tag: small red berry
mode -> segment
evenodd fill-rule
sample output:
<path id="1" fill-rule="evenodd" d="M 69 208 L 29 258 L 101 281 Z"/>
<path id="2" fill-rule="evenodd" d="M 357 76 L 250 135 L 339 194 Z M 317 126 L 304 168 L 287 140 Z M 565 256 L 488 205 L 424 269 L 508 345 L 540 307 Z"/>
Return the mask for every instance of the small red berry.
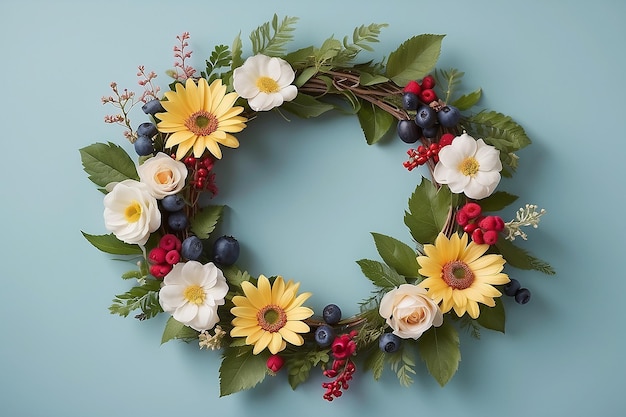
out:
<path id="1" fill-rule="evenodd" d="M 165 260 L 165 259 L 167 251 L 164 249 L 160 247 L 156 247 L 151 250 L 148 254 L 148 261 L 152 264 L 160 264 L 166 261 Z"/>
<path id="2" fill-rule="evenodd" d="M 197 171 L 197 175 L 200 177 L 207 177 L 208 175 L 208 170 L 204 168 L 199 168 Z"/>
<path id="3" fill-rule="evenodd" d="M 404 86 L 403 92 L 412 93 L 418 96 L 421 91 L 421 87 L 416 81 L 412 80 L 410 81 L 409 81 L 405 87 Z"/>
<path id="4" fill-rule="evenodd" d="M 494 216 L 496 224 L 495 229 L 495 231 L 499 232 L 503 230 L 505 226 L 505 224 L 503 220 L 500 216 Z"/>
<path id="5" fill-rule="evenodd" d="M 280 356 L 276 354 L 272 354 L 268 359 L 266 363 L 268 369 L 273 372 L 275 373 L 279 371 L 283 366 L 285 362 L 285 360 Z"/>
<path id="6" fill-rule="evenodd" d="M 161 238 L 159 242 L 159 246 L 167 251 L 174 250 L 172 249 L 180 250 L 181 246 L 181 242 L 175 235 L 171 234 L 166 234 Z"/>
<path id="7" fill-rule="evenodd" d="M 428 76 L 424 77 L 421 83 L 422 90 L 423 89 L 432 89 L 436 84 L 434 77 L 431 75 L 426 75 Z"/>
<path id="8" fill-rule="evenodd" d="M 440 148 L 448 145 L 452 143 L 452 142 L 455 137 L 453 134 L 449 133 L 446 133 L 442 135 L 439 141 Z"/>
<path id="9" fill-rule="evenodd" d="M 484 230 L 484 231 L 495 230 L 496 226 L 496 223 L 495 216 L 487 216 L 481 220 L 479 224 L 480 228 Z"/>
<path id="10" fill-rule="evenodd" d="M 474 222 L 469 222 L 471 223 L 467 223 L 463 228 L 463 230 L 467 233 L 472 233 L 476 230 L 478 229 L 478 225 Z"/>
<path id="11" fill-rule="evenodd" d="M 491 245 L 493 245 L 497 242 L 498 238 L 498 233 L 494 230 L 489 230 L 484 232 L 483 231 L 482 237 L 484 241 L 484 243 Z"/>
<path id="12" fill-rule="evenodd" d="M 483 232 L 481 229 L 477 228 L 472 232 L 472 240 L 477 244 L 482 244 L 486 243 L 484 241 Z"/>
<path id="13" fill-rule="evenodd" d="M 465 226 L 468 224 L 469 220 L 469 218 L 465 212 L 461 210 L 456 213 L 456 218 L 457 224 L 459 224 L 461 226 Z"/>
<path id="14" fill-rule="evenodd" d="M 180 253 L 175 249 L 168 251 L 165 256 L 165 262 L 171 265 L 173 265 L 179 262 L 180 258 Z"/>
<path id="15" fill-rule="evenodd" d="M 470 219 L 474 219 L 478 218 L 481 214 L 482 210 L 479 204 L 471 202 L 466 204 L 465 204 L 461 210 L 465 212 L 468 216 Z"/>
<path id="16" fill-rule="evenodd" d="M 166 276 L 172 269 L 172 265 L 170 265 L 166 263 L 161 263 L 163 264 L 156 264 L 151 266 L 150 269 L 150 274 L 157 278 L 162 278 Z"/>
<path id="17" fill-rule="evenodd" d="M 436 101 L 438 97 L 434 91 L 435 90 L 429 89 L 424 89 L 420 92 L 419 97 L 421 101 L 427 104 L 429 104 L 434 101 Z"/>

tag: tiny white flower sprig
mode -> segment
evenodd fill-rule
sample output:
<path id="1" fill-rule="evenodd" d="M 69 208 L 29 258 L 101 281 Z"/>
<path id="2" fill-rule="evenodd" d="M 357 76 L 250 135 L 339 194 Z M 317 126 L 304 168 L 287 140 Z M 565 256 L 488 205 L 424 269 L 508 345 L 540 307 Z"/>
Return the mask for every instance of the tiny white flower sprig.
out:
<path id="1" fill-rule="evenodd" d="M 538 228 L 540 217 L 546 213 L 546 210 L 542 208 L 537 212 L 538 206 L 533 204 L 526 204 L 525 207 L 519 208 L 516 214 L 516 218 L 506 223 L 504 231 L 507 234 L 505 238 L 513 242 L 517 236 L 521 237 L 523 240 L 527 240 L 527 235 L 521 228 L 525 226 L 531 226 L 534 228 Z"/>

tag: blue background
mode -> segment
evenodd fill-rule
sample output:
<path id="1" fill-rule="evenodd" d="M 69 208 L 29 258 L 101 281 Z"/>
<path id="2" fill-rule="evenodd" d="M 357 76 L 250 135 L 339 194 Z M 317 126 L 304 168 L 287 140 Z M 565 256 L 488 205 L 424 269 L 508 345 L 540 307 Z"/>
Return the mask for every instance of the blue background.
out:
<path id="1" fill-rule="evenodd" d="M 0 414 L 7 416 L 48 416 L 289 415 L 360 415 L 551 416 L 624 415 L 626 367 L 623 353 L 624 247 L 624 89 L 626 3 L 620 0 L 503 2 L 497 1 L 332 1 L 300 2 L 264 1 L 213 2 L 189 0 L 185 2 L 37 2 L 31 0 L 0 5 L 2 161 L 0 171 L 5 188 L 0 209 L 2 223 L 0 313 Z M 246 54 L 251 50 L 246 36 L 275 13 L 301 17 L 291 49 L 321 42 L 332 33 L 341 38 L 361 24 L 389 22 L 374 53 L 362 57 L 380 59 L 409 37 L 421 33 L 446 33 L 439 67 L 463 69 L 466 89 L 484 88 L 481 106 L 514 116 L 535 143 L 519 153 L 520 167 L 514 178 L 503 182 L 500 188 L 520 196 L 519 204 L 536 203 L 549 211 L 524 247 L 553 264 L 558 276 L 509 270 L 533 292 L 533 301 L 522 307 L 507 299 L 507 335 L 484 331 L 480 341 L 462 335 L 462 360 L 458 373 L 444 389 L 437 386 L 420 362 L 414 385 L 404 389 L 388 371 L 379 382 L 361 371 L 345 396 L 329 405 L 322 398 L 319 375 L 292 392 L 283 375 L 268 379 L 254 390 L 218 399 L 219 354 L 177 342 L 159 345 L 165 317 L 142 322 L 111 315 L 106 311 L 113 296 L 131 285 L 118 277 L 130 267 L 90 247 L 79 232 L 104 233 L 101 196 L 82 172 L 78 149 L 97 141 L 124 143 L 120 128 L 101 122 L 113 109 L 99 103 L 112 81 L 140 92 L 135 75 L 138 64 L 157 72 L 165 88 L 176 34 L 191 31 L 192 63 L 199 69 L 215 44 L 229 44 L 241 29 Z M 225 163 L 219 168 L 220 200 L 231 207 L 224 229 L 242 241 L 242 261 L 253 274 L 279 274 L 302 282 L 302 289 L 315 293 L 308 303 L 318 311 L 328 302 L 340 304 L 349 315 L 372 288 L 353 261 L 377 257 L 369 232 L 378 232 L 411 242 L 401 217 L 420 174 L 402 169 L 406 146 L 394 138 L 371 148 L 364 143 L 356 118 L 333 114 L 314 120 L 288 122 L 273 114 L 256 121 L 240 135 L 241 149 L 225 152 Z M 138 111 L 133 122 L 144 121 Z"/>

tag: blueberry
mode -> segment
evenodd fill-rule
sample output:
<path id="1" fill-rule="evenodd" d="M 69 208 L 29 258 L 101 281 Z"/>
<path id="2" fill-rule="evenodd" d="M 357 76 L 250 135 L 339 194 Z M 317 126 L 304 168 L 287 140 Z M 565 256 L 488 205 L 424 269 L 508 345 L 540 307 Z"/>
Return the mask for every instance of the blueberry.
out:
<path id="1" fill-rule="evenodd" d="M 153 115 L 157 113 L 165 112 L 165 110 L 162 105 L 160 101 L 155 99 L 148 102 L 143 105 L 142 108 L 145 114 Z"/>
<path id="2" fill-rule="evenodd" d="M 316 329 L 315 334 L 315 339 L 320 347 L 328 347 L 333 341 L 335 337 L 335 333 L 332 327 L 328 325 L 321 325 Z"/>
<path id="3" fill-rule="evenodd" d="M 198 260 L 203 252 L 203 244 L 201 240 L 196 236 L 189 236 L 182 242 L 181 251 L 181 255 L 185 258 L 189 260 Z"/>
<path id="4" fill-rule="evenodd" d="M 164 197 L 161 201 L 163 209 L 169 212 L 173 212 L 181 210 L 185 207 L 185 202 L 183 198 L 178 194 L 168 195 Z"/>
<path id="5" fill-rule="evenodd" d="M 404 92 L 402 97 L 403 107 L 406 110 L 416 110 L 419 104 L 419 99 L 417 95 L 413 93 L 408 92 Z"/>
<path id="6" fill-rule="evenodd" d="M 325 322 L 331 325 L 337 324 L 341 319 L 341 314 L 342 314 L 341 310 L 337 305 L 333 304 L 329 304 L 324 307 L 322 314 L 323 318 Z"/>
<path id="7" fill-rule="evenodd" d="M 140 136 L 146 136 L 151 138 L 155 136 L 158 132 L 157 128 L 155 124 L 150 122 L 147 122 L 140 124 L 137 129 L 137 135 Z"/>
<path id="8" fill-rule="evenodd" d="M 134 148 L 136 152 L 139 156 L 146 156 L 152 154 L 154 151 L 154 146 L 151 138 L 147 136 L 139 135 L 134 144 Z"/>
<path id="9" fill-rule="evenodd" d="M 438 130 L 438 126 L 436 124 L 434 125 L 423 129 L 423 135 L 427 138 L 435 138 L 437 134 Z"/>
<path id="10" fill-rule="evenodd" d="M 401 140 L 406 143 L 415 143 L 419 139 L 420 133 L 420 128 L 413 122 L 409 120 L 400 120 L 397 125 L 397 133 Z"/>
<path id="11" fill-rule="evenodd" d="M 216 263 L 227 266 L 235 263 L 239 256 L 240 251 L 240 247 L 238 241 L 234 237 L 230 236 L 222 236 L 215 241 L 213 247 L 213 259 Z"/>
<path id="12" fill-rule="evenodd" d="M 183 210 L 181 210 L 170 213 L 167 220 L 169 227 L 175 231 L 179 231 L 183 230 L 187 227 L 188 223 L 188 218 Z"/>
<path id="13" fill-rule="evenodd" d="M 456 107 L 448 105 L 440 109 L 437 115 L 440 124 L 445 127 L 453 127 L 460 121 L 461 115 L 460 111 Z"/>
<path id="14" fill-rule="evenodd" d="M 520 304 L 525 304 L 529 302 L 531 297 L 531 295 L 530 291 L 526 288 L 520 288 L 515 294 L 515 301 Z"/>
<path id="15" fill-rule="evenodd" d="M 504 293 L 508 296 L 515 296 L 516 292 L 519 290 L 521 286 L 518 280 L 512 278 L 509 283 L 505 284 L 503 289 Z"/>
<path id="16" fill-rule="evenodd" d="M 426 105 L 421 105 L 417 110 L 415 118 L 415 122 L 419 127 L 423 128 L 427 128 L 432 126 L 436 123 L 437 119 L 437 113 L 430 107 Z"/>
<path id="17" fill-rule="evenodd" d="M 393 353 L 398 350 L 400 346 L 401 340 L 398 336 L 392 333 L 384 333 L 379 339 L 379 347 L 383 352 L 388 353 Z"/>

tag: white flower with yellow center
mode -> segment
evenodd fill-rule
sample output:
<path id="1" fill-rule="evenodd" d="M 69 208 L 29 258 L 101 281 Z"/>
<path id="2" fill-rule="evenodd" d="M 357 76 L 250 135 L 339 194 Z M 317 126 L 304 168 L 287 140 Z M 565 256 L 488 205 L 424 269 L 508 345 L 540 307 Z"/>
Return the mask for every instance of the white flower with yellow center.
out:
<path id="1" fill-rule="evenodd" d="M 152 232 L 156 231 L 161 226 L 161 214 L 158 208 L 157 201 L 147 185 L 138 181 L 129 179 L 118 183 L 111 184 L 106 188 L 109 192 L 104 198 L 104 213 L 105 227 L 110 231 L 120 240 L 126 243 L 144 245 Z"/>
<path id="2" fill-rule="evenodd" d="M 155 198 L 162 199 L 166 196 L 176 194 L 184 187 L 187 174 L 187 169 L 184 163 L 175 160 L 170 156 L 160 152 L 155 156 L 148 159 L 142 164 L 137 169 L 141 182 L 147 184 Z"/>
<path id="3" fill-rule="evenodd" d="M 224 304 L 224 298 L 228 291 L 228 286 L 222 271 L 212 263 L 202 264 L 196 261 L 189 261 L 175 264 L 172 270 L 164 278 L 162 287 L 159 292 L 159 301 L 164 311 L 172 315 L 175 320 L 200 332 L 211 329 L 219 322 L 217 310 L 219 306 Z"/>
<path id="4" fill-rule="evenodd" d="M 258 54 L 247 59 L 241 67 L 235 69 L 233 75 L 233 85 L 236 92 L 242 97 L 248 100 L 250 108 L 255 111 L 268 111 L 283 104 L 283 102 L 292 100 L 296 97 L 298 92 L 296 86 L 291 84 L 295 78 L 295 73 L 287 61 L 280 58 Z"/>
<path id="5" fill-rule="evenodd" d="M 474 199 L 484 199 L 493 193 L 501 178 L 500 173 L 502 166 L 499 156 L 499 152 L 495 147 L 488 145 L 481 139 L 476 140 L 464 132 L 462 135 L 455 138 L 450 145 L 443 147 L 439 152 L 439 161 L 435 167 L 433 175 L 435 181 L 441 184 L 447 184 L 451 191 L 458 194 L 463 193 L 468 197 Z"/>

